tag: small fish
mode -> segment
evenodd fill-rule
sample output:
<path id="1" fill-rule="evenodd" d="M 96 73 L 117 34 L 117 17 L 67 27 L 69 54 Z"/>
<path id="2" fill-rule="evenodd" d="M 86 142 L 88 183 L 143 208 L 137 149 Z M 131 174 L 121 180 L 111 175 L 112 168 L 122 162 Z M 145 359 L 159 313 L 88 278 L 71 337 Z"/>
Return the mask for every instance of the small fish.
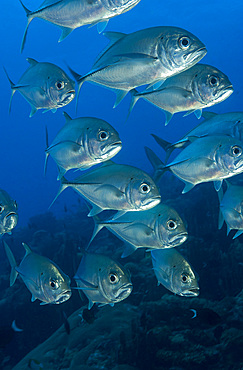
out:
<path id="1" fill-rule="evenodd" d="M 73 169 L 85 170 L 95 165 L 110 159 L 116 155 L 122 149 L 122 143 L 116 130 L 107 122 L 97 118 L 89 117 L 71 119 L 68 114 L 64 112 L 66 123 L 62 129 L 58 133 L 50 146 L 48 148 L 48 138 L 47 138 L 46 161 L 49 155 L 53 158 L 57 165 L 59 174 L 58 179 L 65 175 L 66 171 Z"/>
<path id="2" fill-rule="evenodd" d="M 234 239 L 241 235 L 243 232 L 243 186 L 233 185 L 226 181 L 227 185 L 227 189 L 224 195 L 222 187 L 218 193 L 220 205 L 219 216 L 218 228 L 221 229 L 225 220 L 227 227 L 227 236 L 232 229 L 239 230 L 235 234 L 233 238 Z"/>
<path id="3" fill-rule="evenodd" d="M 158 189 L 151 177 L 143 171 L 135 167 L 121 164 L 116 164 L 111 161 L 107 161 L 99 167 L 91 170 L 88 172 L 71 181 L 66 180 L 63 176 L 61 179 L 61 186 L 57 195 L 52 204 L 63 190 L 70 186 L 92 205 L 92 210 L 90 211 L 88 216 L 92 216 L 97 214 L 104 210 L 115 210 L 120 211 L 113 218 L 118 217 L 128 211 L 137 211 L 149 209 L 160 203 L 161 197 Z"/>
<path id="4" fill-rule="evenodd" d="M 238 140 L 229 136 L 223 135 L 219 135 L 217 136 L 207 136 L 199 138 L 190 137 L 191 144 L 186 147 L 170 164 L 164 165 L 152 150 L 148 148 L 145 148 L 148 157 L 155 170 L 155 177 L 158 180 L 165 170 L 169 169 L 177 177 L 185 183 L 185 187 L 182 193 L 185 193 L 192 189 L 196 184 L 213 181 L 216 192 L 217 190 L 218 192 L 222 184 L 223 179 L 231 177 L 242 172 L 243 170 L 243 144 Z"/>
<path id="5" fill-rule="evenodd" d="M 82 76 L 69 69 L 78 83 L 78 94 L 84 81 L 88 81 L 93 83 L 102 85 L 113 90 L 117 93 L 117 98 L 114 107 L 118 105 L 128 92 L 136 87 L 149 84 L 157 89 L 166 79 L 191 67 L 204 57 L 207 51 L 204 44 L 195 36 L 186 30 L 177 27 L 161 26 L 144 29 L 128 34 L 116 32 L 107 32 L 103 34 L 109 38 L 111 42 L 97 58 L 90 72 Z"/>
<path id="6" fill-rule="evenodd" d="M 190 309 L 194 315 L 190 318 L 193 319 L 197 322 L 197 325 L 199 322 L 205 325 L 213 326 L 217 325 L 221 322 L 221 318 L 220 315 L 213 310 L 209 308 L 200 308 L 196 309 Z"/>
<path id="7" fill-rule="evenodd" d="M 180 245 L 186 241 L 188 233 L 182 220 L 177 212 L 173 208 L 161 203 L 151 209 L 141 212 L 128 212 L 117 220 L 113 221 L 113 220 L 102 221 L 97 216 L 93 217 L 96 224 L 90 243 L 101 229 L 105 227 L 120 239 L 125 242 L 126 246 L 121 258 L 126 257 L 132 253 L 138 248 L 144 247 L 148 250 L 174 247 Z"/>
<path id="8" fill-rule="evenodd" d="M 135 89 L 131 91 L 132 95 L 132 98 L 129 110 L 129 115 L 137 100 L 141 97 L 161 109 L 165 113 L 166 119 L 165 125 L 167 125 L 175 113 L 188 111 L 185 116 L 194 112 L 197 118 L 201 118 L 203 108 L 206 108 L 221 102 L 228 98 L 233 92 L 233 87 L 227 76 L 216 68 L 209 65 L 201 64 L 197 64 L 181 73 L 167 79 L 159 89 L 155 90 L 150 90 L 139 93 Z"/>
<path id="9" fill-rule="evenodd" d="M 141 0 L 61 0 L 45 0 L 37 10 L 31 11 L 25 7 L 21 0 L 20 1 L 26 13 L 27 19 L 27 24 L 23 38 L 21 48 L 21 53 L 23 50 L 25 45 L 29 23 L 35 18 L 39 18 L 54 24 L 60 27 L 62 31 L 59 42 L 65 38 L 75 29 L 84 25 L 88 25 L 92 26 L 97 25 L 98 32 L 101 33 L 105 28 L 108 23 L 109 19 L 128 11 L 137 5 Z"/>
<path id="10" fill-rule="evenodd" d="M 0 348 L 3 348 L 9 344 L 12 340 L 16 332 L 21 332 L 24 330 L 17 327 L 15 320 L 14 319 L 11 326 L 1 326 L 0 329 Z"/>
<path id="11" fill-rule="evenodd" d="M 166 249 L 154 250 L 151 252 L 153 267 L 156 276 L 158 280 L 158 284 L 162 284 L 165 288 L 178 295 L 186 297 L 194 297 L 199 295 L 199 288 L 196 276 L 191 267 L 184 257 L 177 251 L 173 248 Z"/>
<path id="12" fill-rule="evenodd" d="M 32 117 L 38 109 L 45 109 L 45 112 L 51 110 L 54 114 L 57 109 L 66 105 L 74 99 L 75 95 L 75 84 L 73 80 L 71 80 L 63 70 L 54 64 L 46 62 L 38 62 L 31 58 L 27 58 L 27 60 L 30 65 L 19 80 L 17 84 L 14 84 L 9 77 L 5 69 L 4 69 L 11 86 L 12 93 L 11 95 L 9 107 L 9 113 L 11 110 L 12 97 L 17 90 L 26 100 L 31 106 L 31 112 L 29 117 Z"/>
<path id="13" fill-rule="evenodd" d="M 82 290 L 89 300 L 88 309 L 91 309 L 94 303 L 98 303 L 100 307 L 109 304 L 112 306 L 116 303 L 121 301 L 128 297 L 132 291 L 132 284 L 130 278 L 130 273 L 122 266 L 107 256 L 101 254 L 89 253 L 85 251 L 77 271 L 74 277 L 76 281 L 78 288 Z"/>
<path id="14" fill-rule="evenodd" d="M 0 188 L 0 237 L 6 233 L 11 234 L 12 231 L 14 227 L 16 227 L 18 220 L 17 205 L 16 201 L 12 199 L 8 193 L 4 190 Z"/>
<path id="15" fill-rule="evenodd" d="M 153 134 L 152 135 L 156 141 L 166 152 L 166 157 L 165 162 L 167 163 L 169 157 L 174 149 L 183 149 L 190 144 L 189 137 L 198 137 L 218 135 L 228 135 L 236 138 L 242 141 L 243 137 L 243 112 L 232 112 L 220 114 L 212 113 L 214 112 L 202 111 L 202 117 L 206 119 L 191 130 L 179 140 L 175 143 L 171 143 Z"/>
<path id="16" fill-rule="evenodd" d="M 71 297 L 70 278 L 62 272 L 60 268 L 55 265 L 52 261 L 47 258 L 34 253 L 30 250 L 29 246 L 24 243 L 22 243 L 25 249 L 26 253 L 18 268 L 12 252 L 6 242 L 3 242 L 5 250 L 11 266 L 10 285 L 11 287 L 14 283 L 18 274 L 19 274 L 27 287 L 32 294 L 31 302 L 37 299 L 41 301 L 40 305 L 50 304 L 59 304 L 64 302 Z"/>

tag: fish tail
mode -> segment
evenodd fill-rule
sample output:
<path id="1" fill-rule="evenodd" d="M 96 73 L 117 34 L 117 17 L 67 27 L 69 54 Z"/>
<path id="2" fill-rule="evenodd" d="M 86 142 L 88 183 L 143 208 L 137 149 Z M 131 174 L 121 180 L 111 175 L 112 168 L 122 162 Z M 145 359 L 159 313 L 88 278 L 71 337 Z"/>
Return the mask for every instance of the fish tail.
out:
<path id="1" fill-rule="evenodd" d="M 84 81 L 86 76 L 79 75 L 79 74 L 74 71 L 74 70 L 70 68 L 72 67 L 67 66 L 70 72 L 76 81 L 77 81 L 78 85 L 78 90 L 76 100 L 76 104 L 75 109 L 77 115 L 77 109 L 78 101 L 80 90 Z"/>
<path id="2" fill-rule="evenodd" d="M 140 97 L 138 91 L 136 89 L 132 89 L 131 91 L 130 89 L 131 96 L 131 100 L 127 116 L 126 120 L 128 120 L 129 117 L 131 112 L 137 101 Z"/>
<path id="3" fill-rule="evenodd" d="M 154 169 L 154 172 L 153 177 L 155 182 L 157 182 L 159 181 L 161 177 L 167 169 L 166 166 L 153 151 L 149 148 L 145 146 L 145 151 L 148 158 Z"/>
<path id="4" fill-rule="evenodd" d="M 5 250 L 7 256 L 11 267 L 10 281 L 10 285 L 11 287 L 14 283 L 17 277 L 18 273 L 16 270 L 17 265 L 13 254 L 11 250 L 5 241 L 3 241 L 4 246 Z"/>
<path id="5" fill-rule="evenodd" d="M 158 144 L 165 150 L 166 154 L 165 163 L 167 163 L 168 159 L 172 152 L 173 152 L 174 148 L 173 144 L 161 138 L 154 134 L 151 134 Z"/>
<path id="6" fill-rule="evenodd" d="M 11 87 L 11 95 L 9 105 L 9 115 L 11 111 L 11 109 L 12 99 L 14 94 L 16 90 L 15 85 L 10 78 L 4 66 L 3 68 L 5 73 L 7 77 Z"/>
<path id="7" fill-rule="evenodd" d="M 63 177 L 59 180 L 61 180 L 61 185 L 56 196 L 48 208 L 49 210 L 54 203 L 58 197 L 62 192 L 62 191 L 66 189 L 66 186 L 67 188 L 69 183 L 68 180 L 64 177 Z"/>
<path id="8" fill-rule="evenodd" d="M 48 146 L 49 148 L 48 141 L 48 133 L 47 126 L 45 127 L 46 137 L 46 152 L 45 150 L 46 154 L 44 168 L 44 175 L 46 175 L 47 161 L 48 161 L 49 153 L 47 152 Z"/>
<path id="9" fill-rule="evenodd" d="M 93 240 L 99 232 L 105 225 L 103 224 L 102 223 L 98 215 L 97 214 L 93 216 L 92 215 L 94 222 L 94 229 L 90 240 L 85 250 L 89 250 L 88 249 Z M 88 202 L 87 202 L 85 202 L 90 212 L 92 208 Z"/>
<path id="10" fill-rule="evenodd" d="M 23 4 L 21 0 L 19 0 L 24 10 L 25 10 L 28 21 L 25 29 L 24 34 L 21 45 L 21 53 L 22 53 L 25 46 L 27 34 L 28 29 L 29 25 L 33 18 L 31 18 L 29 17 L 31 13 L 31 11 Z"/>

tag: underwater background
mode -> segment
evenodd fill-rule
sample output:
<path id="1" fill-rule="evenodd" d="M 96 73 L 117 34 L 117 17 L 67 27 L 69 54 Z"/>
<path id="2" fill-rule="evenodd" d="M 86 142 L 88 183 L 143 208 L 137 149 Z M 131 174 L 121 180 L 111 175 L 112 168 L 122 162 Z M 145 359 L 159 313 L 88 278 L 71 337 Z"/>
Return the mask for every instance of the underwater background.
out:
<path id="1" fill-rule="evenodd" d="M 242 281 L 243 275 L 242 236 L 234 240 L 226 234 L 226 225 L 218 231 L 218 197 L 211 183 L 198 185 L 186 194 L 182 194 L 183 183 L 170 174 L 166 174 L 160 185 L 162 201 L 168 200 L 186 222 L 189 236 L 188 241 L 181 246 L 180 250 L 193 266 L 199 277 L 200 295 L 195 298 L 177 297 L 161 286 L 157 287 L 157 281 L 152 270 L 151 261 L 144 249 L 140 249 L 126 259 L 120 260 L 123 247 L 122 242 L 106 229 L 101 231 L 92 244 L 94 250 L 112 256 L 128 267 L 132 275 L 133 291 L 126 300 L 112 307 L 92 308 L 92 316 L 82 320 L 76 311 L 87 306 L 86 298 L 81 300 L 78 292 L 73 292 L 71 299 L 61 305 L 40 306 L 38 301 L 31 303 L 29 293 L 19 277 L 13 287 L 9 287 L 10 268 L 3 248 L 0 249 L 0 310 L 1 324 L 0 369 L 12 369 L 30 351 L 34 350 L 16 369 L 40 368 L 49 369 L 193 369 L 242 369 L 243 319 L 242 305 L 243 301 Z M 22 242 L 29 244 L 35 251 L 53 260 L 70 278 L 75 274 L 79 261 L 78 252 L 88 244 L 94 227 L 93 220 L 87 217 L 88 210 L 83 200 L 72 190 L 66 189 L 49 209 L 58 191 L 57 170 L 54 161 L 49 157 L 46 176 L 44 176 L 45 151 L 46 147 L 45 126 L 47 126 L 50 142 L 65 122 L 63 110 L 75 119 L 75 100 L 55 113 L 39 111 L 29 119 L 30 106 L 17 91 L 14 96 L 10 115 L 8 109 L 11 92 L 9 81 L 1 68 L 1 87 L 0 91 L 1 111 L 1 188 L 7 191 L 18 203 L 18 223 L 12 234 L 3 236 L 13 251 L 18 262 L 23 258 Z M 243 5 L 241 1 L 180 1 L 142 0 L 133 9 L 110 20 L 106 30 L 128 33 L 144 28 L 158 26 L 177 26 L 192 32 L 206 45 L 208 51 L 202 62 L 216 67 L 225 73 L 233 84 L 234 92 L 227 100 L 207 110 L 215 113 L 236 112 L 242 110 L 243 88 L 242 63 L 243 59 L 242 42 L 242 19 Z M 16 83 L 28 66 L 27 57 L 56 64 L 70 75 L 67 65 L 81 74 L 89 72 L 97 55 L 107 44 L 107 39 L 93 27 L 84 26 L 75 30 L 59 44 L 60 28 L 38 19 L 31 23 L 24 52 L 20 54 L 20 46 L 26 24 L 26 15 L 20 3 L 14 0 L 1 0 L 1 45 L 0 64 L 6 68 L 11 79 Z M 113 158 L 116 163 L 130 164 L 152 174 L 152 168 L 145 154 L 144 146 L 151 147 L 162 159 L 164 154 L 150 134 L 155 134 L 171 142 L 178 140 L 199 122 L 193 114 L 183 118 L 183 113 L 176 114 L 165 128 L 163 112 L 140 98 L 126 122 L 130 99 L 129 94 L 114 110 L 115 93 L 98 85 L 85 83 L 82 87 L 79 98 L 77 117 L 92 116 L 106 120 L 118 131 L 123 144 L 122 150 Z M 12 334 L 8 329 L 14 319 L 23 332 Z M 24 5 L 29 9 L 36 9 L 41 3 L 31 0 L 25 0 Z M 69 318 L 71 333 L 65 331 L 63 310 Z M 199 311 L 194 320 L 191 309 Z"/>

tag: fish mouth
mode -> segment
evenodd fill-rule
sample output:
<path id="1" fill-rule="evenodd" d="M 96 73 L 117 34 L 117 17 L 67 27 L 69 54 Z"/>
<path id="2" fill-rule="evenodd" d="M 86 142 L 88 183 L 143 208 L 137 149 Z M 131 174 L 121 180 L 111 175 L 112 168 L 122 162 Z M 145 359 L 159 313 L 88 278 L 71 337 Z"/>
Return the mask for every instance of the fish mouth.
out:
<path id="1" fill-rule="evenodd" d="M 243 159 L 239 159 L 237 162 L 236 161 L 234 165 L 236 170 L 240 170 L 241 172 L 243 164 Z"/>
<path id="2" fill-rule="evenodd" d="M 184 296 L 187 297 L 195 297 L 199 295 L 199 287 L 195 287 L 190 289 L 189 289 L 181 294 Z"/>
<path id="3" fill-rule="evenodd" d="M 197 59 L 201 59 L 206 55 L 207 51 L 206 47 L 204 46 L 193 52 L 189 52 L 184 54 L 183 57 L 185 61 L 190 60 L 190 64 L 196 60 Z"/>
<path id="4" fill-rule="evenodd" d="M 6 229 L 11 230 L 17 225 L 18 217 L 18 215 L 14 212 L 10 212 L 9 214 L 5 216 L 5 225 L 4 225 Z"/>
<path id="5" fill-rule="evenodd" d="M 75 90 L 71 90 L 69 91 L 65 94 L 65 98 L 62 101 L 60 105 L 61 106 L 67 105 L 70 102 L 74 99 L 75 95 Z"/>
<path id="6" fill-rule="evenodd" d="M 109 145 L 108 146 L 104 144 L 105 145 L 101 147 L 101 151 L 107 153 L 105 154 L 113 155 L 113 156 L 118 152 L 121 150 L 122 146 L 122 142 L 121 141 L 117 141 Z"/>
<path id="7" fill-rule="evenodd" d="M 155 207 L 157 205 L 161 202 L 161 196 L 159 195 L 160 196 L 156 196 L 152 198 L 150 198 L 144 201 L 142 208 L 143 209 L 145 210 L 148 209 Z"/>
<path id="8" fill-rule="evenodd" d="M 60 304 L 66 301 L 70 298 L 72 294 L 71 290 L 68 290 L 64 291 L 64 292 L 60 294 L 59 298 L 55 301 L 56 304 Z"/>
<path id="9" fill-rule="evenodd" d="M 118 295 L 116 297 L 116 301 L 120 301 L 123 300 L 128 297 L 131 293 L 133 289 L 133 287 L 131 283 L 127 284 L 125 284 L 120 287 L 118 291 Z"/>
<path id="10" fill-rule="evenodd" d="M 187 232 L 183 232 L 183 233 L 178 234 L 171 238 L 170 243 L 171 244 L 175 245 L 179 245 L 183 243 L 187 240 L 188 236 L 188 233 Z"/>
<path id="11" fill-rule="evenodd" d="M 230 96 L 233 92 L 234 91 L 233 89 L 233 85 L 231 85 L 233 84 L 229 85 L 221 89 L 219 93 L 218 99 L 223 97 L 224 99 L 224 100 Z"/>

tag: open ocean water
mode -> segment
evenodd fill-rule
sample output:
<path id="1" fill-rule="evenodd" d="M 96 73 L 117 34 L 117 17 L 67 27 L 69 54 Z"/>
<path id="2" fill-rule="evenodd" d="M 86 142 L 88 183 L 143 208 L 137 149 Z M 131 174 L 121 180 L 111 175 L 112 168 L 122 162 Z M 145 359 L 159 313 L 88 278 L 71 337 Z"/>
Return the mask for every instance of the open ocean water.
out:
<path id="1" fill-rule="evenodd" d="M 196 272 L 201 293 L 193 298 L 176 295 L 157 283 L 152 266 L 150 254 L 143 247 L 122 260 L 123 242 L 104 228 L 96 237 L 88 250 L 103 253 L 118 261 L 130 271 L 133 290 L 129 297 L 112 307 L 108 305 L 87 311 L 87 298 L 74 290 L 70 299 L 59 305 L 39 305 L 40 301 L 31 302 L 31 295 L 20 277 L 9 288 L 10 268 L 3 246 L 0 250 L 0 334 L 0 369 L 63 369 L 152 370 L 243 369 L 242 345 L 243 341 L 243 297 L 242 282 L 243 276 L 242 235 L 233 240 L 233 232 L 227 236 L 226 225 L 218 230 L 219 201 L 212 182 L 200 184 L 183 195 L 183 182 L 167 172 L 159 182 L 162 201 L 172 205 L 183 219 L 188 231 L 188 240 L 178 249 L 190 263 Z M 66 189 L 49 208 L 59 189 L 56 164 L 52 158 L 48 159 L 46 176 L 44 172 L 47 127 L 50 144 L 65 122 L 63 111 L 72 117 L 96 117 L 107 121 L 117 130 L 122 142 L 122 149 L 113 159 L 115 163 L 135 166 L 152 175 L 153 169 L 143 149 L 147 145 L 164 161 L 164 152 L 153 139 L 151 133 L 173 143 L 178 140 L 200 122 L 193 113 L 183 118 L 184 113 L 176 113 L 166 127 L 165 116 L 160 109 L 140 98 L 127 120 L 130 98 L 130 94 L 114 109 L 115 96 L 112 90 L 85 81 L 79 94 L 77 116 L 75 110 L 76 97 L 70 104 L 58 109 L 56 113 L 38 111 L 29 119 L 30 105 L 17 90 L 13 97 L 11 114 L 8 110 L 11 93 L 10 84 L 2 67 L 0 96 L 1 106 L 1 179 L 0 188 L 8 192 L 18 205 L 18 223 L 10 235 L 1 236 L 11 248 L 19 264 L 25 254 L 21 242 L 27 243 L 35 252 L 51 259 L 72 279 L 71 286 L 75 286 L 74 276 L 80 261 L 80 252 L 87 247 L 94 227 L 92 218 L 87 217 L 88 209 L 82 198 L 71 189 Z M 141 0 L 132 10 L 110 19 L 105 31 L 129 33 L 155 26 L 178 26 L 197 36 L 206 46 L 208 54 L 199 62 L 214 66 L 226 74 L 233 85 L 234 91 L 226 100 L 205 110 L 219 114 L 242 111 L 243 88 L 242 65 L 243 58 L 242 41 L 242 25 L 243 3 L 237 0 L 194 1 L 190 0 L 181 1 Z M 67 65 L 82 75 L 90 71 L 96 57 L 108 45 L 108 39 L 94 27 L 84 26 L 76 29 L 59 44 L 60 28 L 40 19 L 34 19 L 29 26 L 25 48 L 19 52 L 27 20 L 25 12 L 19 0 L 1 0 L 1 45 L 0 64 L 6 69 L 11 80 L 16 84 L 28 66 L 27 58 L 57 64 L 71 77 Z M 32 11 L 41 5 L 37 0 L 24 0 L 24 5 Z M 15 332 L 10 327 L 14 319 L 23 332 Z M 242 174 L 234 178 L 234 183 L 242 184 Z M 73 178 L 81 173 L 73 172 Z"/>

